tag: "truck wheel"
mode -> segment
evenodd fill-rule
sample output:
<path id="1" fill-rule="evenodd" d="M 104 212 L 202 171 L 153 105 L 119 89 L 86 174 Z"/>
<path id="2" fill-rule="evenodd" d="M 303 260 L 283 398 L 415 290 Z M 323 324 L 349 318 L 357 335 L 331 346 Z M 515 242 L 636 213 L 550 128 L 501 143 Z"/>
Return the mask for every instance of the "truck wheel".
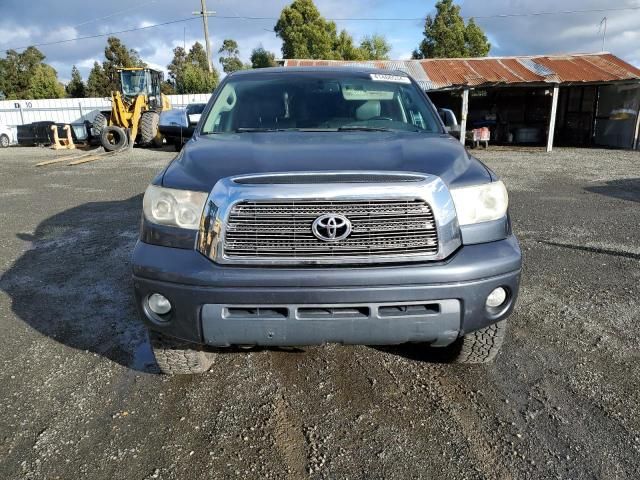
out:
<path id="1" fill-rule="evenodd" d="M 149 331 L 150 342 L 160 371 L 165 374 L 194 374 L 206 372 L 212 364 L 215 357 L 215 353 L 206 351 L 201 346 L 177 339 L 172 338 L 153 331 Z"/>
<path id="2" fill-rule="evenodd" d="M 114 151 L 119 150 L 123 148 L 127 145 L 127 135 L 124 129 L 116 126 L 108 126 L 102 129 L 100 137 L 101 141 L 101 144 L 106 151 Z"/>
<path id="3" fill-rule="evenodd" d="M 140 121 L 140 133 L 142 145 L 151 145 L 155 146 L 162 145 L 162 138 L 159 132 L 159 121 L 160 117 L 158 113 L 154 111 L 149 111 L 142 113 Z"/>
<path id="4" fill-rule="evenodd" d="M 0 148 L 5 148 L 9 147 L 10 143 L 10 139 L 9 138 L 6 134 L 2 134 L 1 136 L 0 134 Z"/>
<path id="5" fill-rule="evenodd" d="M 453 363 L 469 363 L 473 364 L 484 363 L 489 363 L 493 361 L 500 350 L 503 342 L 506 330 L 506 320 L 504 320 L 484 328 L 477 330 L 466 335 L 459 339 L 450 346 L 445 348 L 455 351 L 450 360 Z"/>
<path id="6" fill-rule="evenodd" d="M 107 128 L 110 115 L 111 114 L 99 112 L 94 119 L 92 123 L 92 127 L 99 135 L 102 131 L 106 126 Z"/>

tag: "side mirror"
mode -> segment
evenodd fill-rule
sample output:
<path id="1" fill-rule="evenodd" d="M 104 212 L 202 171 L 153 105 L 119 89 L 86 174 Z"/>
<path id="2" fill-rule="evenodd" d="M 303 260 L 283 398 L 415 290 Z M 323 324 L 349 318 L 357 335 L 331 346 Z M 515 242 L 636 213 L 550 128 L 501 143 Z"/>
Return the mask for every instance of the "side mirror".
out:
<path id="1" fill-rule="evenodd" d="M 461 126 L 458 125 L 454 126 L 445 126 L 445 128 L 446 132 L 455 138 L 459 139 L 460 137 L 460 127 Z"/>
<path id="2" fill-rule="evenodd" d="M 449 109 L 438 109 L 438 112 L 447 132 L 448 133 L 453 136 L 459 138 L 460 132 L 460 126 L 457 121 L 456 117 L 453 111 Z"/>

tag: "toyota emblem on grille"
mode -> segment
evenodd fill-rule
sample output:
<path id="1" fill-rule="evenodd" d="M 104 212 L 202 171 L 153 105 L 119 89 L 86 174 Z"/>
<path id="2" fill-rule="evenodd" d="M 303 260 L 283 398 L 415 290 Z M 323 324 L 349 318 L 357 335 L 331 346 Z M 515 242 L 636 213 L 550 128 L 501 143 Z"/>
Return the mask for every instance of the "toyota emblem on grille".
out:
<path id="1" fill-rule="evenodd" d="M 312 225 L 312 232 L 318 239 L 327 242 L 333 242 L 345 239 L 351 232 L 351 228 L 352 228 L 350 220 L 344 216 L 339 214 L 325 214 L 317 218 L 316 218 Z"/>

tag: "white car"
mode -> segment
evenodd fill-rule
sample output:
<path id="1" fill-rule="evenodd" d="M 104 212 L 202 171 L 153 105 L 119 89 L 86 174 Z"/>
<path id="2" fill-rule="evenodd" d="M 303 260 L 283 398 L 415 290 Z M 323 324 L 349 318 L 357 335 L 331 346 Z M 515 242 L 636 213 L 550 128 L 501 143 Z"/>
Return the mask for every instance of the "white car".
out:
<path id="1" fill-rule="evenodd" d="M 14 137 L 12 131 L 9 127 L 0 124 L 0 148 L 6 148 L 10 146 L 14 141 Z"/>

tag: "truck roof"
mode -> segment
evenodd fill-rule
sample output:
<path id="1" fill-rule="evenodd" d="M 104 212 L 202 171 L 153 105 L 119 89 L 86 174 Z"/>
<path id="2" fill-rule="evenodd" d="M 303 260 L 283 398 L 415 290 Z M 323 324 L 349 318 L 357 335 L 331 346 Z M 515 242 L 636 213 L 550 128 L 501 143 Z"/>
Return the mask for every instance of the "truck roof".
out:
<path id="1" fill-rule="evenodd" d="M 340 74 L 351 73 L 368 75 L 367 74 L 393 75 L 400 76 L 409 77 L 408 73 L 398 70 L 381 69 L 363 66 L 309 66 L 305 67 L 274 67 L 243 70 L 239 70 L 230 75 L 237 76 L 241 75 L 245 76 L 260 75 L 267 73 L 331 73 Z"/>

